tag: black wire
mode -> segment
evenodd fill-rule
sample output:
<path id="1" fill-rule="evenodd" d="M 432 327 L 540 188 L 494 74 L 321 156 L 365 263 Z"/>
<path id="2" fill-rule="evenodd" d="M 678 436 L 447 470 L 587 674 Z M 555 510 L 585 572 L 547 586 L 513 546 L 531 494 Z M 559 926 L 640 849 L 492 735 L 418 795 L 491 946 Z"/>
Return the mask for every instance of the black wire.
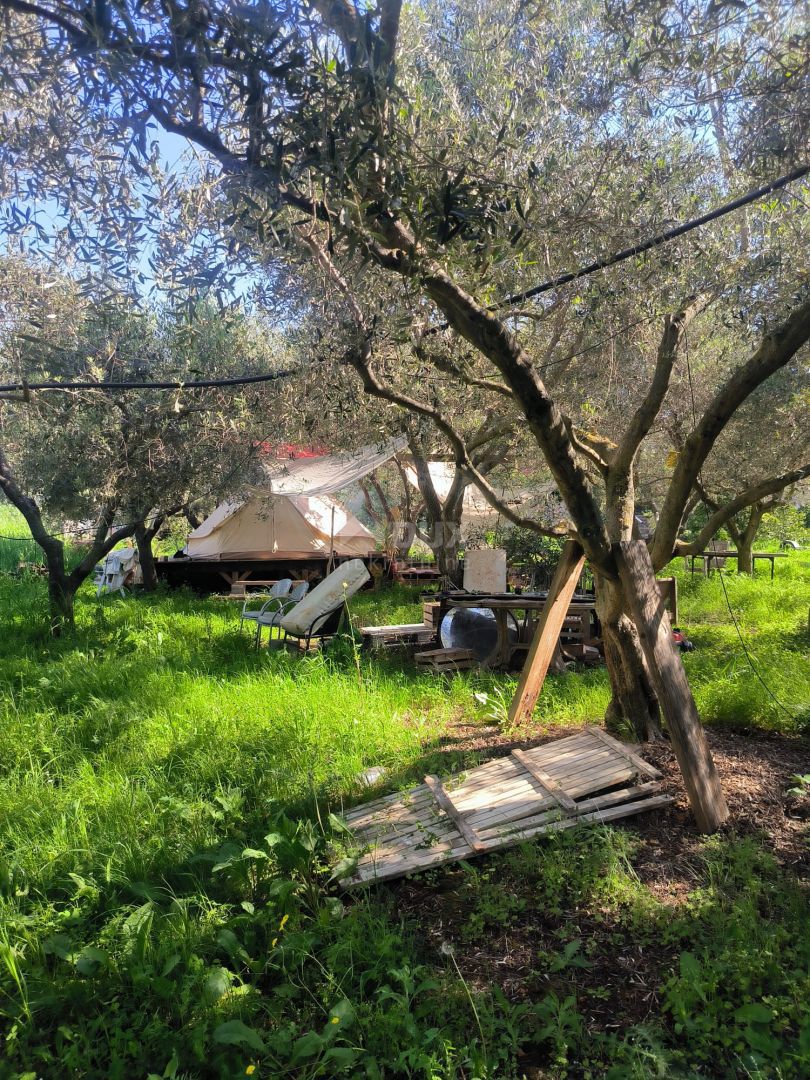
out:
<path id="1" fill-rule="evenodd" d="M 585 277 L 652 249 L 752 203 L 810 173 L 810 163 L 799 167 L 787 174 L 699 217 L 683 223 L 640 243 L 600 260 L 593 262 L 578 270 L 564 274 L 522 292 L 513 294 L 487 307 L 486 311 L 497 311 L 537 296 L 574 281 Z M 425 331 L 425 336 L 437 333 L 449 328 L 449 323 L 443 322 Z"/>
<path id="2" fill-rule="evenodd" d="M 514 294 L 488 306 L 486 310 L 495 311 L 513 305 L 594 273 L 661 245 L 762 198 L 767 195 L 810 173 L 810 164 L 801 166 L 789 173 L 722 206 L 604 259 L 596 261 L 576 271 L 564 274 L 527 290 Z M 101 390 L 156 389 L 160 390 L 206 388 L 270 382 L 302 373 L 305 368 L 296 368 L 263 375 L 234 377 L 225 379 L 180 381 L 132 382 L 58 382 L 29 383 L 23 382 L 0 385 L 0 393 L 48 390 L 69 390 L 80 389 Z M 433 334 L 448 328 L 449 324 L 443 323 L 427 330 L 425 334 Z"/>
<path id="3" fill-rule="evenodd" d="M 763 687 L 779 708 L 793 721 L 797 718 L 769 687 L 760 673 L 750 654 L 731 606 L 725 585 L 723 572 L 718 566 L 718 572 L 726 603 L 746 659 L 751 669 Z"/>
<path id="4" fill-rule="evenodd" d="M 39 383 L 20 382 L 0 385 L 0 392 L 20 392 L 50 390 L 122 390 L 135 389 L 139 390 L 154 389 L 158 390 L 208 388 L 272 382 L 303 373 L 307 368 L 299 367 L 258 375 L 242 376 L 219 379 L 209 379 L 182 381 L 153 381 L 136 383 L 121 381 L 105 381 L 57 382 L 51 381 Z"/>
<path id="5" fill-rule="evenodd" d="M 527 290 L 512 295 L 488 307 L 492 311 L 518 303 L 579 279 L 643 253 L 752 203 L 810 173 L 810 164 L 806 164 L 775 180 L 699 217 L 676 226 L 642 242 L 603 259 L 594 262 L 576 271 L 564 274 Z"/>

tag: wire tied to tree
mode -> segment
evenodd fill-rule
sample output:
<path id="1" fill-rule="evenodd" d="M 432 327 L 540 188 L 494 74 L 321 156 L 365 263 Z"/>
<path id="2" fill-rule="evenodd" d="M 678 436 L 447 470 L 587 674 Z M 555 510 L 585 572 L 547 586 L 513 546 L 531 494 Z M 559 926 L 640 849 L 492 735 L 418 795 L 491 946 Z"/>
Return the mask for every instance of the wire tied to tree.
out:
<path id="1" fill-rule="evenodd" d="M 607 257 L 523 291 L 509 296 L 489 306 L 487 310 L 498 311 L 595 273 L 659 246 L 763 198 L 810 174 L 810 164 L 806 164 L 754 190 L 699 217 L 680 224 L 655 236 Z M 208 380 L 128 382 L 124 381 L 93 381 L 29 383 L 25 380 L 0 385 L 0 393 L 22 392 L 27 402 L 31 391 L 70 390 L 181 390 L 255 384 L 276 381 L 302 374 L 307 368 L 299 367 L 261 375 L 243 376 Z M 446 322 L 428 329 L 425 334 L 432 334 L 448 328 Z"/>

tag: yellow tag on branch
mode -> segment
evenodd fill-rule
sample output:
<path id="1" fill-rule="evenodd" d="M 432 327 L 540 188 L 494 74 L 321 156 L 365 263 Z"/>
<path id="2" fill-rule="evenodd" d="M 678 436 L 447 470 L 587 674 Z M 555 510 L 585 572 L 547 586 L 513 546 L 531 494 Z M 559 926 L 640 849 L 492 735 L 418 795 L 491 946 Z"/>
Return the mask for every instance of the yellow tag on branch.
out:
<path id="1" fill-rule="evenodd" d="M 667 468 L 674 468 L 677 464 L 680 454 L 678 450 L 670 450 L 665 460 L 665 464 Z"/>

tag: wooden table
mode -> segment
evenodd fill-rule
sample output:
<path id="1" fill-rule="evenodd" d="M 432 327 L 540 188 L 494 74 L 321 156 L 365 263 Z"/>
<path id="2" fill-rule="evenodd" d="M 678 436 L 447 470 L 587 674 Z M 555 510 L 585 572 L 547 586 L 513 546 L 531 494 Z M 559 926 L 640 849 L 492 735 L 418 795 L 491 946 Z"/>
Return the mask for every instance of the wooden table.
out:
<path id="1" fill-rule="evenodd" d="M 484 666 L 491 668 L 506 667 L 514 655 L 525 643 L 514 643 L 509 640 L 508 617 L 510 612 L 523 611 L 527 614 L 532 611 L 542 611 L 546 604 L 546 597 L 535 594 L 510 594 L 466 595 L 462 597 L 450 597 L 447 602 L 450 607 L 466 609 L 475 608 L 486 608 L 492 610 L 495 617 L 497 632 L 497 642 L 492 652 L 483 662 Z M 568 616 L 580 615 L 595 612 L 595 601 L 581 597 L 574 600 L 568 607 Z"/>
<path id="2" fill-rule="evenodd" d="M 702 572 L 707 575 L 711 569 L 711 561 L 715 559 L 738 558 L 739 553 L 735 551 L 705 551 L 693 554 L 691 558 L 691 573 L 694 574 L 696 558 L 703 560 Z M 752 570 L 756 568 L 756 560 L 763 560 L 770 561 L 771 568 L 770 579 L 774 579 L 774 562 L 776 558 L 789 558 L 789 552 L 753 552 L 752 557 Z"/>

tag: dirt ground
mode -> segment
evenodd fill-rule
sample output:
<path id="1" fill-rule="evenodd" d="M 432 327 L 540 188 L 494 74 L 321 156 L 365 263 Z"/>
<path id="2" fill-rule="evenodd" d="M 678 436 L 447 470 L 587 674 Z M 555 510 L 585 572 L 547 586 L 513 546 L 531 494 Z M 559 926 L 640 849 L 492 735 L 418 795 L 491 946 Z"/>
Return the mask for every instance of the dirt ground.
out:
<path id="1" fill-rule="evenodd" d="M 640 943 L 631 935 L 617 932 L 613 921 L 593 908 L 552 914 L 528 907 L 505 927 L 489 928 L 474 940 L 466 940 L 462 930 L 470 909 L 461 898 L 464 870 L 448 866 L 439 879 L 414 878 L 392 883 L 400 910 L 417 918 L 428 934 L 427 946 L 440 952 L 451 942 L 457 964 L 470 985 L 483 989 L 496 982 L 510 1000 L 536 1000 L 552 989 L 561 997 L 575 990 L 589 1022 L 606 1032 L 660 1017 L 657 993 L 663 974 L 677 958 L 665 944 L 648 938 Z M 810 771 L 810 745 L 807 741 L 772 735 L 755 736 L 708 730 L 707 737 L 730 809 L 728 835 L 756 835 L 789 873 L 810 883 L 810 848 L 807 843 L 806 803 L 787 793 L 794 775 Z M 667 742 L 641 747 L 639 752 L 664 773 L 664 790 L 676 800 L 669 806 L 614 824 L 631 830 L 639 840 L 632 869 L 662 903 L 678 906 L 699 883 L 702 863 L 699 854 L 700 837 L 692 821 L 674 753 Z M 497 729 L 459 723 L 449 730 L 439 752 L 451 760 L 463 751 L 494 757 L 576 733 L 579 728 L 555 729 L 552 736 L 522 741 L 504 737 Z M 568 969 L 555 975 L 543 974 L 538 954 L 559 952 L 562 942 L 577 938 L 596 944 L 589 967 Z M 504 890 L 510 889 L 508 880 L 500 881 Z M 531 1063 L 526 1061 L 527 1075 L 532 1075 Z M 486 858 L 475 862 L 485 867 Z"/>

